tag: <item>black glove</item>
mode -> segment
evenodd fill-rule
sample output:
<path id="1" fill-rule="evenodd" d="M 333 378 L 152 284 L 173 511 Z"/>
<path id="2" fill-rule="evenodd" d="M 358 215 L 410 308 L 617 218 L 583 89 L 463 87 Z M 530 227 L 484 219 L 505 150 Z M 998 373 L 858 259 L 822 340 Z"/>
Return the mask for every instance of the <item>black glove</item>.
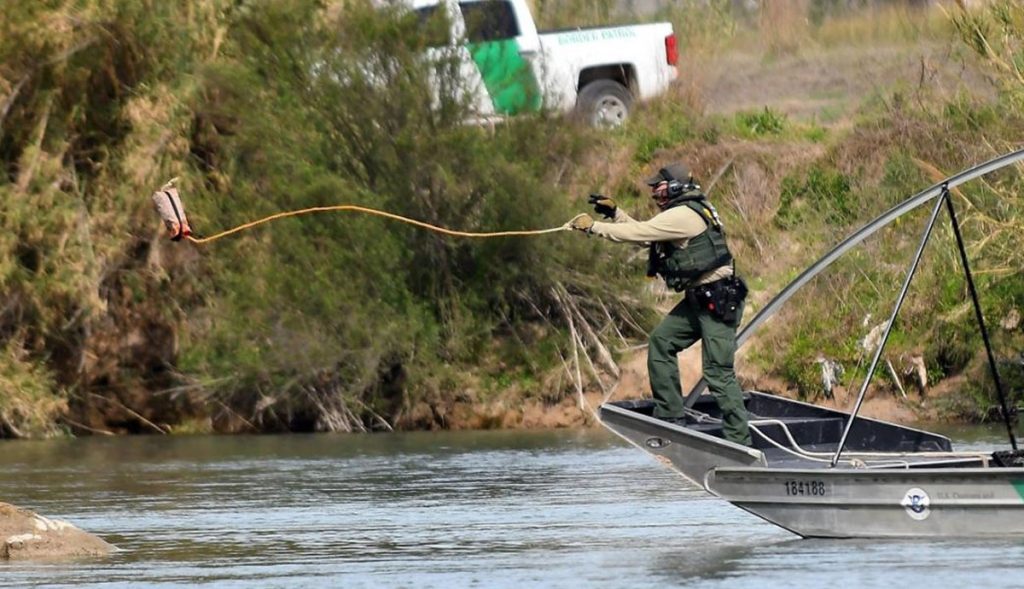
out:
<path id="1" fill-rule="evenodd" d="M 608 219 L 614 219 L 616 214 L 617 208 L 615 201 L 610 198 L 600 194 L 591 194 L 589 198 L 589 204 L 593 205 L 596 213 L 601 215 Z"/>

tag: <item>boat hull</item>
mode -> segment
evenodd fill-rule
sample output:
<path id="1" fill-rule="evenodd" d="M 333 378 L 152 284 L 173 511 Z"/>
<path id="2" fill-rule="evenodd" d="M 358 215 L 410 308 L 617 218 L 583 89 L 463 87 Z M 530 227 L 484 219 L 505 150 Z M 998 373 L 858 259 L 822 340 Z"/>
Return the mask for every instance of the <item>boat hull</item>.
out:
<path id="1" fill-rule="evenodd" d="M 705 474 L 712 468 L 726 466 L 799 466 L 792 455 L 770 444 L 763 434 L 770 434 L 780 442 L 795 438 L 802 445 L 833 452 L 847 414 L 771 395 L 750 391 L 745 393 L 748 410 L 774 423 L 764 423 L 754 428 L 754 448 L 741 445 L 724 440 L 720 424 L 704 423 L 674 424 L 652 417 L 653 405 L 650 401 L 625 401 L 603 404 L 600 409 L 600 417 L 603 425 L 630 443 L 654 456 L 658 461 L 675 470 L 698 486 L 703 485 Z M 929 452 L 951 451 L 951 445 L 946 437 L 915 429 L 860 417 L 855 424 L 848 446 L 852 451 Z M 695 407 L 708 416 L 720 418 L 720 412 L 713 397 L 705 394 Z M 785 436 L 778 424 L 785 422 Z"/>
<path id="2" fill-rule="evenodd" d="M 838 469 L 791 469 L 723 467 L 709 471 L 704 482 L 705 489 L 755 515 L 804 537 L 837 538 L 869 537 L 874 538 L 1000 537 L 1024 535 L 1024 468 Z"/>
<path id="3" fill-rule="evenodd" d="M 603 425 L 630 443 L 652 455 L 657 461 L 679 473 L 696 485 L 701 487 L 705 475 L 710 469 L 720 466 L 766 466 L 765 456 L 761 451 L 732 443 L 719 437 L 700 432 L 687 427 L 668 423 L 622 406 L 607 404 L 601 407 L 601 420 Z"/>

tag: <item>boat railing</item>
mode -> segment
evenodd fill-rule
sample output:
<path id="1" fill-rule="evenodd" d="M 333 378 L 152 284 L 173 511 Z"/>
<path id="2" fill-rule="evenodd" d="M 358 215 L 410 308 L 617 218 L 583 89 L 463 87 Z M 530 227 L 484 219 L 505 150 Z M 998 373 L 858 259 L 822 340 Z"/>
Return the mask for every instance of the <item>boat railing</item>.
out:
<path id="1" fill-rule="evenodd" d="M 980 452 L 892 452 L 870 451 L 853 451 L 844 453 L 846 465 L 856 468 L 905 468 L 920 467 L 924 465 L 948 465 L 960 462 L 980 462 L 982 467 L 988 467 L 991 459 L 990 453 Z M 766 418 L 760 418 L 749 421 L 750 428 L 775 448 L 795 457 L 812 462 L 831 463 L 835 451 L 814 451 L 801 447 L 791 432 L 788 424 L 782 420 Z M 776 425 L 783 433 L 789 446 L 783 444 L 764 432 L 760 426 Z M 897 460 L 900 458 L 914 458 L 914 460 Z M 874 460 L 889 460 L 880 464 Z"/>

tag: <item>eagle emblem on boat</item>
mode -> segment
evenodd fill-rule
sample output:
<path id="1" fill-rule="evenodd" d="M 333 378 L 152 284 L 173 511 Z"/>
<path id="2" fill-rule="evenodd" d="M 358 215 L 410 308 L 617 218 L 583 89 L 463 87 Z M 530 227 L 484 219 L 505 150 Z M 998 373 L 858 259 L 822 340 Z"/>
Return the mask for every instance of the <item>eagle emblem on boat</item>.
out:
<path id="1" fill-rule="evenodd" d="M 911 488 L 905 494 L 901 502 L 907 513 L 912 519 L 919 520 L 924 520 L 930 515 L 930 499 L 927 493 L 923 490 L 919 488 Z"/>

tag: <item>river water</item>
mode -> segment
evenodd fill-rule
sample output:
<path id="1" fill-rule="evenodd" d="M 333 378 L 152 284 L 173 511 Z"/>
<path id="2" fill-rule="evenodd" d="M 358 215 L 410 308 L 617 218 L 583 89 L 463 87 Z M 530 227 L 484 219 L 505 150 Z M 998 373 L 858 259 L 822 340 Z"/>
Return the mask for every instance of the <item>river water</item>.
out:
<path id="1" fill-rule="evenodd" d="M 839 584 L 849 587 L 1024 587 L 1024 541 L 883 542 L 802 540 L 702 492 L 646 455 L 602 430 L 594 431 L 411 433 L 407 434 L 96 438 L 0 444 L 0 499 L 93 531 L 122 549 L 111 557 L 68 562 L 0 564 L 0 587 L 497 587 L 752 587 L 815 588 Z M 1000 446 L 998 438 L 983 438 L 970 445 Z"/>

